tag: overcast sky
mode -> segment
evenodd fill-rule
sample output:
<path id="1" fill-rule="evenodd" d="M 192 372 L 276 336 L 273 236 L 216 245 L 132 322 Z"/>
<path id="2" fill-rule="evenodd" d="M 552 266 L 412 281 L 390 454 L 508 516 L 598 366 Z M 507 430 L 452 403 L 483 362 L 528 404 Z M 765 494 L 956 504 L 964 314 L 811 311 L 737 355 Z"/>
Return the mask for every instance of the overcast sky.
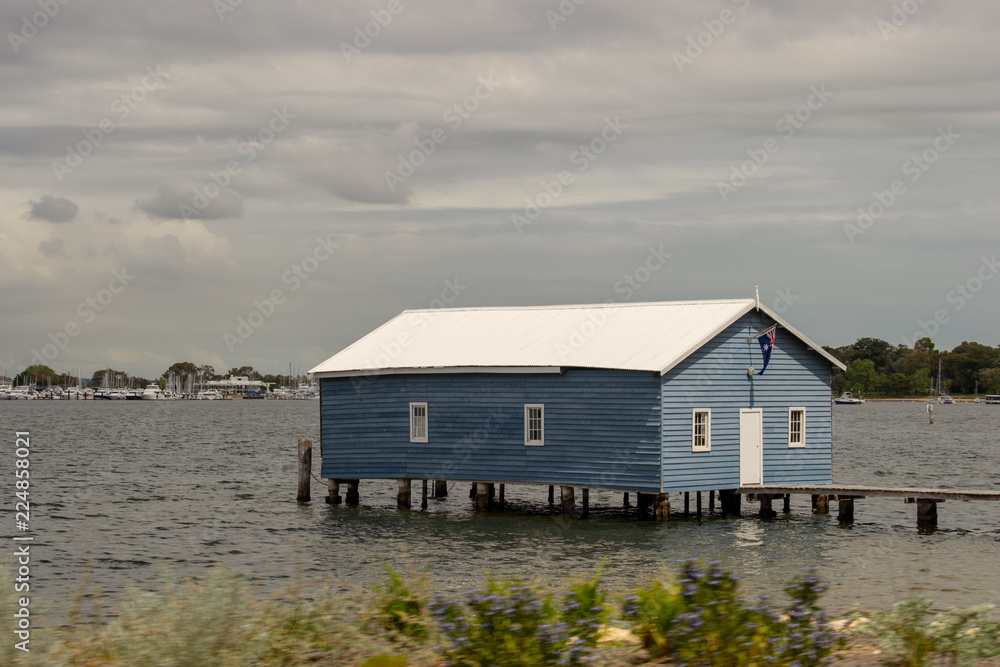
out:
<path id="1" fill-rule="evenodd" d="M 154 377 L 181 359 L 224 369 L 249 363 L 264 373 L 310 368 L 407 308 L 583 303 L 753 297 L 754 293 L 817 343 L 839 346 L 869 335 L 904 344 L 923 329 L 948 350 L 964 340 L 998 345 L 1000 182 L 1000 4 L 985 1 L 847 1 L 831 3 L 747 0 L 615 3 L 596 0 L 375 0 L 368 2 L 232 0 L 6 0 L 0 7 L 0 368 L 12 375 L 39 358 L 59 372 L 108 367 Z"/>

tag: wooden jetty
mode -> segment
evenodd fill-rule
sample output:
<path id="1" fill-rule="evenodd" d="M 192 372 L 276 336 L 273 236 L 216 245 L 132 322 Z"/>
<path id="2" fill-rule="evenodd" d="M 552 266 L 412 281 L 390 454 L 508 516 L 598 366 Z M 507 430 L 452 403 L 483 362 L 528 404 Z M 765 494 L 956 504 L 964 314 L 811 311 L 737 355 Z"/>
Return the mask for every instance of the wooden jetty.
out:
<path id="1" fill-rule="evenodd" d="M 854 501 L 870 497 L 890 497 L 903 498 L 906 503 L 914 503 L 917 507 L 917 527 L 933 527 L 937 525 L 937 504 L 949 500 L 985 500 L 1000 501 L 1000 491 L 914 488 L 895 488 L 868 486 L 827 484 L 823 485 L 775 485 L 742 487 L 736 491 L 760 502 L 759 515 L 765 518 L 773 516 L 772 500 L 783 499 L 788 512 L 788 498 L 794 494 L 806 494 L 812 496 L 812 508 L 814 513 L 824 514 L 829 512 L 829 502 L 835 499 L 838 503 L 838 519 L 843 523 L 854 523 Z"/>

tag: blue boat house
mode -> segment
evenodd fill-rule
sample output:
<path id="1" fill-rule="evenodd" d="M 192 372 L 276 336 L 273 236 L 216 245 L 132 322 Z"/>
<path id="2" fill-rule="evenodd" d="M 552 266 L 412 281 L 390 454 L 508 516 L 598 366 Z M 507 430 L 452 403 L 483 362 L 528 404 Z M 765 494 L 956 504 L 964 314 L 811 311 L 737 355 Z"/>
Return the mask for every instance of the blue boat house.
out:
<path id="1" fill-rule="evenodd" d="M 736 490 L 757 485 L 831 484 L 832 440 L 831 371 L 844 365 L 755 299 L 647 303 L 407 310 L 311 370 L 320 383 L 322 477 L 330 480 L 332 502 L 339 502 L 340 484 L 347 484 L 347 502 L 357 503 L 361 479 L 399 479 L 399 506 L 409 506 L 410 480 L 434 481 L 473 482 L 477 509 L 486 509 L 493 484 L 544 484 L 561 487 L 564 505 L 574 503 L 574 490 L 606 489 L 638 494 L 638 505 L 669 515 L 669 493 Z M 774 330 L 774 341 L 766 367 L 758 337 Z"/>

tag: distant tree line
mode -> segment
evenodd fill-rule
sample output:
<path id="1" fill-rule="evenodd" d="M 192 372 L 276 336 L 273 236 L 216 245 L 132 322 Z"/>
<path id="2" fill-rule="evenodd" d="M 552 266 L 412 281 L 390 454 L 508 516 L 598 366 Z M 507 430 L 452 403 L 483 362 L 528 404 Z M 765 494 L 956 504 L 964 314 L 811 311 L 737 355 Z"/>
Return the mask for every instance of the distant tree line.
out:
<path id="1" fill-rule="evenodd" d="M 975 342 L 963 342 L 950 351 L 938 351 L 930 338 L 919 339 L 911 349 L 903 345 L 895 346 L 881 339 L 864 337 L 849 345 L 823 348 L 847 365 L 847 372 L 835 371 L 832 380 L 833 391 L 837 394 L 847 391 L 868 395 L 891 397 L 922 397 L 936 392 L 939 360 L 942 368 L 941 386 L 943 391 L 955 394 L 1000 394 L 1000 347 L 991 347 Z M 218 374 L 211 365 L 198 365 L 187 361 L 174 363 L 155 380 L 130 375 L 114 369 L 102 369 L 94 372 L 89 381 L 90 386 L 124 386 L 141 388 L 155 381 L 162 387 L 170 377 L 186 386 L 190 377 L 197 383 L 223 379 L 228 376 L 243 376 L 280 386 L 295 386 L 306 378 L 296 375 L 261 374 L 250 365 L 230 369 L 224 374 Z M 14 378 L 14 385 L 34 385 L 40 389 L 50 385 L 75 386 L 78 380 L 74 373 L 59 374 L 44 365 L 31 365 Z"/>
<path id="2" fill-rule="evenodd" d="M 838 394 L 844 391 L 888 397 L 922 397 L 936 393 L 939 361 L 941 365 L 941 390 L 947 393 L 960 394 L 1000 394 L 1000 347 L 991 347 L 975 342 L 963 342 L 950 351 L 938 351 L 930 338 L 919 339 L 912 348 L 902 345 L 894 346 L 886 341 L 875 338 L 860 338 L 855 343 L 837 348 L 827 347 L 823 348 L 847 365 L 847 372 L 835 371 L 832 379 L 834 392 Z"/>

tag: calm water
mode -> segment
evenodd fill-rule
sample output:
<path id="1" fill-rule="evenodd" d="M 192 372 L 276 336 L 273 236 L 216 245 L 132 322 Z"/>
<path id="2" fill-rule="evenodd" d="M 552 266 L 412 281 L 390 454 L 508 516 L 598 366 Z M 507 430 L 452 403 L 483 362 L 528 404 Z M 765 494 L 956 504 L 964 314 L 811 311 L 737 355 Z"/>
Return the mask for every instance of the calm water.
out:
<path id="1" fill-rule="evenodd" d="M 362 482 L 362 507 L 329 507 L 321 501 L 325 490 L 313 481 L 314 504 L 295 504 L 297 438 L 318 439 L 318 401 L 47 402 L 2 401 L 0 407 L 5 442 L 0 459 L 3 496 L 0 535 L 9 546 L 13 530 L 13 431 L 31 430 L 33 593 L 57 618 L 85 572 L 112 599 L 130 585 L 153 585 L 161 562 L 179 576 L 196 575 L 218 562 L 261 580 L 267 589 L 287 583 L 299 569 L 340 579 L 345 587 L 377 580 L 382 560 L 421 566 L 431 562 L 438 588 L 459 590 L 482 582 L 485 572 L 558 578 L 591 570 L 608 555 L 607 582 L 620 590 L 688 557 L 724 558 L 753 592 L 779 592 L 783 583 L 814 564 L 832 585 L 825 601 L 836 612 L 858 604 L 871 609 L 923 592 L 945 607 L 1000 601 L 1000 503 L 950 501 L 939 506 L 939 531 L 920 535 L 915 526 L 915 507 L 896 499 L 857 500 L 853 527 L 839 528 L 835 515 L 812 516 L 808 496 L 793 497 L 792 513 L 763 523 L 755 517 L 756 504 L 744 503 L 744 519 L 674 517 L 670 523 L 639 522 L 623 513 L 620 493 L 591 493 L 592 520 L 566 521 L 549 515 L 545 487 L 507 487 L 511 513 L 474 516 L 466 484 L 454 484 L 449 499 L 431 502 L 428 511 L 396 512 L 394 480 Z M 935 426 L 928 425 L 923 403 L 836 406 L 834 480 L 841 483 L 1000 489 L 1000 406 L 970 405 L 937 406 Z M 673 496 L 675 515 L 683 503 Z"/>

